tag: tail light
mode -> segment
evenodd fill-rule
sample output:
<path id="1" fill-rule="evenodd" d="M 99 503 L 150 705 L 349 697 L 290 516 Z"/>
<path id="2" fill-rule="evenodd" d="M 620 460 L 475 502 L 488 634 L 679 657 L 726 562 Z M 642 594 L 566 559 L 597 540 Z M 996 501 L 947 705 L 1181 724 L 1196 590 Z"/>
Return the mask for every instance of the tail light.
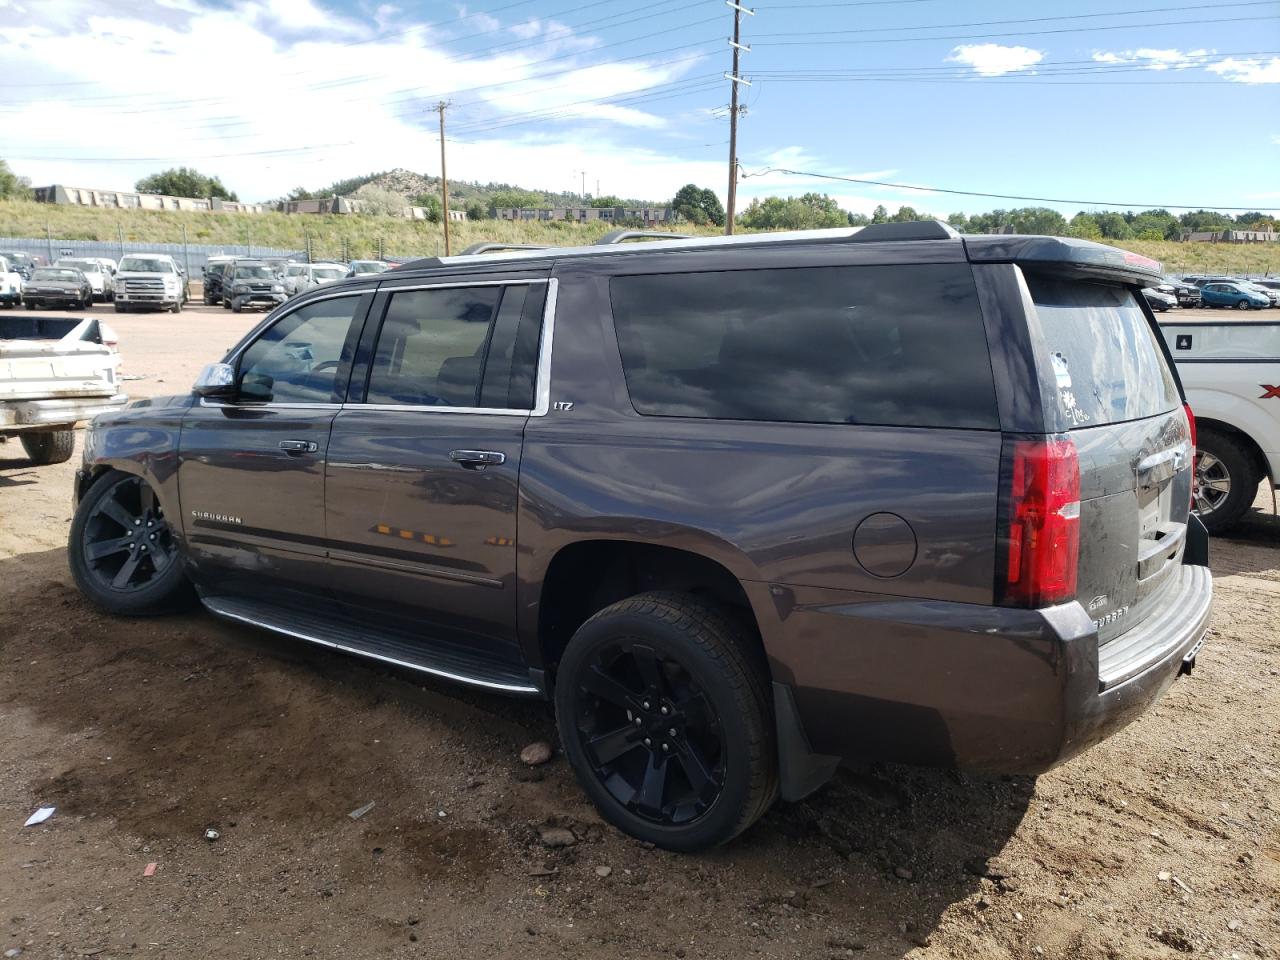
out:
<path id="1" fill-rule="evenodd" d="M 1192 467 L 1190 508 L 1193 512 L 1196 508 L 1198 476 L 1196 468 L 1197 454 L 1196 450 L 1197 444 L 1197 430 L 1195 417 L 1189 403 L 1184 402 L 1183 407 L 1188 423 L 1191 446 Z"/>
<path id="2" fill-rule="evenodd" d="M 1034 608 L 1068 601 L 1076 597 L 1080 510 L 1080 479 L 1078 455 L 1073 441 L 1065 436 L 1042 439 L 1013 441 L 1008 508 L 1008 542 L 1006 574 L 1002 593 L 1004 604 Z"/>

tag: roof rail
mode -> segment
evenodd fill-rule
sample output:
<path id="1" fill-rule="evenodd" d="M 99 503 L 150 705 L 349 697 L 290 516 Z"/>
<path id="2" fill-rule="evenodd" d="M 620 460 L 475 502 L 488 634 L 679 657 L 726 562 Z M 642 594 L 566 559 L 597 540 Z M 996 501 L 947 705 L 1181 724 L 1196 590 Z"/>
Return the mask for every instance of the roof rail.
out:
<path id="1" fill-rule="evenodd" d="M 850 242 L 907 241 L 960 239 L 960 234 L 947 223 L 935 219 L 926 221 L 892 222 L 869 225 L 861 228 L 850 237 Z"/>
<path id="2" fill-rule="evenodd" d="M 662 231 L 621 229 L 606 233 L 592 245 L 614 245 L 633 239 L 695 239 L 694 235 Z"/>
<path id="3" fill-rule="evenodd" d="M 550 245 L 542 244 L 531 244 L 488 242 L 478 242 L 467 247 L 460 251 L 459 256 L 476 255 L 495 251 L 548 249 Z"/>

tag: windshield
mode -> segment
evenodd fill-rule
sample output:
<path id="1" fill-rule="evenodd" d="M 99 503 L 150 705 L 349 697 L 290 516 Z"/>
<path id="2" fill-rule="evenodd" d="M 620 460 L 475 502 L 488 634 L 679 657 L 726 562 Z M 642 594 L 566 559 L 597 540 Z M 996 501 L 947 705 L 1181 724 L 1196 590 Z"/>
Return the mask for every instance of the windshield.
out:
<path id="1" fill-rule="evenodd" d="M 341 279 L 346 273 L 340 269 L 330 268 L 324 269 L 317 269 L 313 271 L 314 277 L 318 279 L 331 280 Z"/>
<path id="2" fill-rule="evenodd" d="M 76 269 L 86 273 L 95 272 L 100 272 L 100 265 L 89 261 L 71 260 L 61 260 L 54 266 Z"/>
<path id="3" fill-rule="evenodd" d="M 306 272 L 306 267 L 303 265 L 291 265 L 287 270 L 286 276 L 300 276 Z"/>
<path id="4" fill-rule="evenodd" d="M 147 273 L 173 273 L 173 268 L 170 262 L 160 259 L 140 257 L 127 257 L 122 260 L 119 268 L 121 272 L 125 271 Z"/>
<path id="5" fill-rule="evenodd" d="M 387 265 L 381 262 L 365 261 L 357 261 L 352 263 L 352 271 L 357 274 L 374 274 L 383 272 L 387 269 Z"/>
<path id="6" fill-rule="evenodd" d="M 35 271 L 33 275 L 33 280 L 60 281 L 66 281 L 77 282 L 80 278 L 78 271 L 70 268 L 40 268 Z"/>
<path id="7" fill-rule="evenodd" d="M 234 275 L 235 279 L 270 279 L 274 277 L 274 273 L 270 267 L 265 265 L 244 265 L 236 267 Z"/>

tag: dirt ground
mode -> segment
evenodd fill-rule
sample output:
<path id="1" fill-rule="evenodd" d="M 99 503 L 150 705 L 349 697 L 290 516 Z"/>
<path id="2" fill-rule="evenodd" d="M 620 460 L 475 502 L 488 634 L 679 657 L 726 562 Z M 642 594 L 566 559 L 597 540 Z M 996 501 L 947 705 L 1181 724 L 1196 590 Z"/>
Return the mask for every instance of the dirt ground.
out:
<path id="1" fill-rule="evenodd" d="M 1039 779 L 985 779 L 880 765 L 849 771 L 803 804 L 781 805 L 732 846 L 695 858 L 648 849 L 600 823 L 559 755 L 544 767 L 524 768 L 516 755 L 531 740 L 556 741 L 550 708 L 439 684 L 217 621 L 202 613 L 152 620 L 120 620 L 94 613 L 73 588 L 64 557 L 73 464 L 33 469 L 11 441 L 0 452 L 0 953 L 33 958 L 629 958 L 1042 957 L 1280 957 L 1280 525 L 1263 490 L 1251 517 L 1212 549 L 1217 595 L 1213 630 L 1192 677 L 1181 679 L 1155 709 L 1109 741 Z M 257 318 L 201 309 L 182 314 L 114 317 L 133 396 L 178 392 Z M 539 837 L 547 824 L 569 827 L 576 842 L 551 850 Z M 21 824 L 41 804 L 58 808 L 43 826 Z"/>

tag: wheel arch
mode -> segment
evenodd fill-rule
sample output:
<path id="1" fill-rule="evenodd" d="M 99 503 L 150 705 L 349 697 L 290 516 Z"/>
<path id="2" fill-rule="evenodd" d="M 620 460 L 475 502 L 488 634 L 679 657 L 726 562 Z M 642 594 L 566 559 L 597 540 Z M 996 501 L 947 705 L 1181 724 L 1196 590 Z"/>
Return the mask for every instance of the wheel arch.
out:
<path id="1" fill-rule="evenodd" d="M 546 674 L 549 687 L 562 652 L 578 627 L 599 610 L 629 596 L 654 590 L 674 590 L 712 599 L 728 610 L 740 623 L 767 678 L 770 674 L 759 619 L 743 579 L 721 560 L 704 551 L 621 538 L 588 538 L 564 544 L 550 558 L 541 577 L 536 603 L 536 618 L 530 625 L 536 632 L 536 661 Z"/>

